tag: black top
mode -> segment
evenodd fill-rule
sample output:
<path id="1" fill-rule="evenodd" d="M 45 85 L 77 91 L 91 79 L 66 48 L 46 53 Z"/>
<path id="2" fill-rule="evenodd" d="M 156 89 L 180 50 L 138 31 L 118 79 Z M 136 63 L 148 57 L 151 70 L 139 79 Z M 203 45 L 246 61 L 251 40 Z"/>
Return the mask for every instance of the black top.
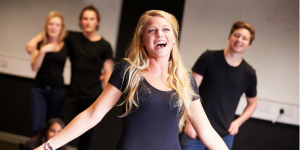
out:
<path id="1" fill-rule="evenodd" d="M 112 59 L 112 49 L 110 44 L 103 38 L 101 40 L 93 42 L 89 40 L 84 36 L 82 32 L 73 32 L 69 31 L 66 40 L 67 43 L 70 48 L 70 58 L 72 66 L 72 72 L 70 88 L 70 93 L 78 96 L 83 99 L 87 98 L 91 98 L 96 99 L 100 95 L 102 91 L 101 82 L 99 79 L 103 65 L 104 61 L 108 59 Z"/>
<path id="2" fill-rule="evenodd" d="M 178 135 L 178 125 L 180 117 L 183 112 L 177 113 L 178 109 L 176 105 L 177 97 L 175 90 L 167 91 L 163 91 L 159 90 L 152 86 L 147 82 L 145 78 L 142 78 L 140 82 L 138 93 L 138 99 L 139 107 L 125 117 L 122 118 L 122 122 L 123 130 L 122 135 L 117 147 L 117 150 L 180 150 L 180 147 Z M 124 91 L 126 85 L 127 77 L 129 76 L 126 76 L 123 83 L 123 77 L 125 69 L 130 65 L 127 61 L 122 60 L 116 67 L 111 76 L 108 82 L 111 84 L 120 90 L 120 91 Z M 197 85 L 194 78 L 191 78 L 194 90 L 198 95 Z M 193 98 L 194 101 L 200 98 L 198 96 Z M 122 94 L 121 101 L 124 96 L 126 94 Z M 125 112 L 125 109 L 122 110 Z"/>
<path id="3" fill-rule="evenodd" d="M 32 150 L 38 147 L 47 141 L 45 139 L 44 137 L 41 137 L 41 134 L 38 134 L 36 135 L 27 141 L 25 145 L 24 150 Z M 56 150 L 66 150 L 66 146 L 65 145 L 61 147 Z"/>
<path id="4" fill-rule="evenodd" d="M 34 86 L 37 87 L 43 87 L 48 86 L 56 88 L 63 88 L 64 86 L 63 72 L 67 55 L 68 55 L 68 50 L 66 44 L 64 44 L 64 45 L 60 51 L 56 52 L 47 52 L 45 55 L 44 59 L 40 68 L 36 76 Z M 40 42 L 37 47 L 38 50 L 40 50 L 40 47 L 42 42 Z"/>
<path id="5" fill-rule="evenodd" d="M 241 96 L 245 91 L 246 97 L 255 97 L 257 93 L 256 89 L 257 81 L 255 71 L 244 59 L 239 66 L 235 67 L 230 66 L 226 61 L 224 54 L 224 50 L 218 51 L 207 51 L 202 54 L 197 61 L 191 70 L 204 77 L 199 88 L 199 92 L 203 102 L 203 106 L 207 116 L 214 129 L 218 132 L 220 136 L 224 136 L 229 134 L 228 130 L 232 121 L 234 120 L 235 112 Z"/>

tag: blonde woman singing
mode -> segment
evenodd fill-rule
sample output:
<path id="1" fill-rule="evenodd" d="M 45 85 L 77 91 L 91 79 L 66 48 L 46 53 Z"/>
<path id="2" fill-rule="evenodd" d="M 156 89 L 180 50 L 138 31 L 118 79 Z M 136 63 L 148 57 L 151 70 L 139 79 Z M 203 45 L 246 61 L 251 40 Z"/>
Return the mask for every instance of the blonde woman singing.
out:
<path id="1" fill-rule="evenodd" d="M 178 24 L 174 16 L 166 12 L 158 10 L 152 10 L 145 12 L 140 18 L 131 45 L 128 50 L 127 58 L 118 63 L 116 68 L 113 72 L 108 83 L 103 92 L 91 106 L 73 119 L 70 124 L 54 137 L 35 150 L 51 149 L 55 149 L 75 138 L 94 126 L 100 121 L 111 108 L 115 106 L 120 98 L 121 104 L 124 108 L 123 119 L 123 133 L 116 149 L 121 150 L 180 150 L 180 146 L 178 136 L 178 132 L 182 130 L 185 120 L 189 119 L 203 142 L 209 149 L 220 150 L 227 150 L 226 145 L 212 127 L 209 122 L 206 116 L 199 99 L 197 86 L 195 81 L 191 74 L 183 67 L 178 50 Z"/>

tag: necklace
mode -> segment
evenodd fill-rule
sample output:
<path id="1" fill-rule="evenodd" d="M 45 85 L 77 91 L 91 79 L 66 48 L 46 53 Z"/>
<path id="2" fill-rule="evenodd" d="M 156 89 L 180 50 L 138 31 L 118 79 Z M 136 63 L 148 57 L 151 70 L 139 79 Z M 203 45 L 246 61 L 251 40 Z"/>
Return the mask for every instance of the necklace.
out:
<path id="1" fill-rule="evenodd" d="M 155 75 L 159 77 L 163 84 L 164 84 L 164 82 L 163 78 L 162 78 L 149 66 L 148 66 L 154 73 Z"/>

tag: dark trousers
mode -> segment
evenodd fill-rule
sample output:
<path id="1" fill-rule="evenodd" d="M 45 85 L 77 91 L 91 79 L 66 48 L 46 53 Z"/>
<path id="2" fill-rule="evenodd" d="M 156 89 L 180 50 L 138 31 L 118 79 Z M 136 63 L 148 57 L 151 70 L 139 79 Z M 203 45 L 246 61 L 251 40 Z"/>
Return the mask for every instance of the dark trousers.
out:
<path id="1" fill-rule="evenodd" d="M 36 134 L 40 132 L 43 128 L 48 120 L 56 116 L 60 106 L 64 97 L 65 93 L 64 89 L 58 88 L 52 88 L 48 86 L 43 88 L 39 87 L 35 87 L 32 89 L 31 96 L 31 106 L 32 122 L 34 134 Z"/>
<path id="2" fill-rule="evenodd" d="M 63 123 L 67 124 L 75 117 L 80 113 L 86 109 L 91 105 L 93 104 L 93 102 L 98 98 L 93 98 L 85 99 L 81 98 L 78 96 L 71 95 L 67 95 L 66 99 L 65 100 L 59 113 L 59 118 L 60 118 L 65 122 Z M 85 150 L 89 149 L 92 138 L 93 128 L 92 128 L 80 136 L 79 142 L 77 148 L 79 150 Z"/>

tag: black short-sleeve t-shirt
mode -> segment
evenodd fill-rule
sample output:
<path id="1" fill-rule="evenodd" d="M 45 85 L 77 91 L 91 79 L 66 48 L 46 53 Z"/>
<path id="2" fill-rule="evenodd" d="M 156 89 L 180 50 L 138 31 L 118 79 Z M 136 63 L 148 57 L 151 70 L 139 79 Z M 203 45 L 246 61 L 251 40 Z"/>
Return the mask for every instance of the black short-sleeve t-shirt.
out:
<path id="1" fill-rule="evenodd" d="M 56 52 L 47 52 L 44 57 L 42 64 L 36 75 L 34 85 L 36 87 L 44 87 L 48 86 L 51 88 L 63 88 L 64 86 L 63 72 L 67 55 L 68 55 L 68 49 L 66 44 L 64 44 L 64 45 L 60 51 Z M 40 42 L 37 47 L 38 50 L 40 50 L 42 42 Z"/>
<path id="2" fill-rule="evenodd" d="M 146 79 L 142 78 L 139 85 L 138 90 L 138 98 L 139 108 L 122 118 L 122 122 L 123 130 L 122 135 L 117 147 L 117 150 L 180 150 L 180 146 L 178 136 L 178 125 L 181 113 L 177 114 L 178 108 L 176 105 L 177 98 L 175 90 L 167 91 L 162 91 L 157 89 L 149 84 Z M 127 61 L 123 60 L 119 63 L 118 63 L 111 76 L 108 82 L 123 92 L 126 85 L 127 76 L 126 74 L 123 81 L 123 78 L 126 68 L 130 65 Z M 198 94 L 198 89 L 194 78 L 191 78 L 193 87 L 196 94 Z M 200 99 L 197 95 L 193 100 Z"/>
<path id="3" fill-rule="evenodd" d="M 226 62 L 223 49 L 218 51 L 207 51 L 202 54 L 197 61 L 193 67 L 192 71 L 204 77 L 199 88 L 199 92 L 202 100 L 203 107 L 210 122 L 214 128 L 219 134 L 220 136 L 224 136 L 229 134 L 228 130 L 231 123 L 234 119 L 236 109 L 240 99 L 240 98 L 244 92 L 247 97 L 255 97 L 257 93 L 256 88 L 257 80 L 255 71 L 244 59 L 239 66 L 235 67 L 231 66 Z"/>
<path id="4" fill-rule="evenodd" d="M 87 98 L 97 98 L 101 94 L 102 90 L 101 82 L 99 79 L 103 65 L 104 61 L 108 59 L 112 59 L 112 50 L 111 46 L 103 37 L 98 41 L 93 42 L 89 40 L 84 36 L 82 32 L 76 32 L 68 31 L 68 37 L 66 38 L 66 42 L 70 48 L 70 57 L 72 69 L 72 72 L 70 88 L 70 93 L 78 96 L 82 98 L 82 99 Z"/>

